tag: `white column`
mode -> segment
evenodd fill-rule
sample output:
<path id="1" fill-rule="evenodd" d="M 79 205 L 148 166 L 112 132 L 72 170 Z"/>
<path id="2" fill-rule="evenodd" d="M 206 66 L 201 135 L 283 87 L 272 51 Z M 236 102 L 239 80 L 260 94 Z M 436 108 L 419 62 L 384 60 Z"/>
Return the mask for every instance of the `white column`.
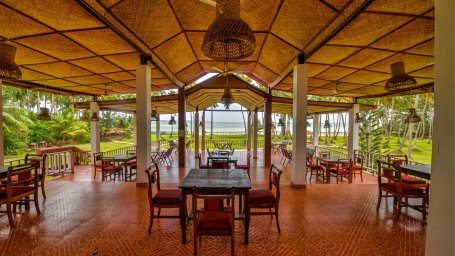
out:
<path id="1" fill-rule="evenodd" d="M 202 114 L 202 127 L 201 125 L 202 132 L 201 149 L 204 150 L 206 149 L 205 138 L 206 133 L 205 130 L 205 109 Z"/>
<path id="2" fill-rule="evenodd" d="M 431 188 L 428 220 L 427 227 L 425 254 L 431 256 L 438 256 L 455 255 L 454 241 L 455 225 L 454 221 L 455 217 L 454 207 L 455 199 L 454 193 L 455 181 L 455 157 L 455 126 L 454 122 L 455 112 L 455 93 L 454 89 L 455 85 L 455 79 L 454 75 L 455 65 L 455 18 L 455 8 L 454 1 L 435 0 L 435 57 L 434 62 L 435 66 L 434 107 L 434 128 L 432 148 L 432 159 Z"/>
<path id="3" fill-rule="evenodd" d="M 134 114 L 132 115 L 133 127 L 133 141 L 134 145 L 137 145 L 137 129 L 136 114 Z"/>
<path id="4" fill-rule="evenodd" d="M 194 134 L 195 138 L 194 142 L 195 146 L 195 158 L 197 158 L 199 153 L 199 113 L 197 112 L 195 112 L 194 125 Z"/>
<path id="5" fill-rule="evenodd" d="M 146 63 L 142 63 L 136 67 L 136 97 L 137 133 L 137 144 L 136 148 L 137 158 L 137 186 L 146 186 L 147 182 L 147 177 L 145 171 L 151 164 L 151 88 L 151 68 Z"/>
<path id="6" fill-rule="evenodd" d="M 354 157 L 354 150 L 358 150 L 359 132 L 359 123 L 355 123 L 356 115 L 359 111 L 359 104 L 353 104 L 353 106 L 349 111 L 349 118 L 348 145 L 348 157 L 351 159 L 355 158 Z"/>
<path id="7" fill-rule="evenodd" d="M 251 150 L 251 143 L 252 127 L 251 123 L 252 121 L 252 115 L 251 111 L 248 112 L 247 125 L 247 149 L 248 151 Z"/>
<path id="8" fill-rule="evenodd" d="M 307 98 L 308 76 L 307 72 L 308 66 L 305 64 L 298 64 L 294 67 L 293 74 L 293 152 L 292 165 L 291 186 L 297 188 L 306 188 L 306 153 L 307 131 Z"/>
<path id="9" fill-rule="evenodd" d="M 156 135 L 157 147 L 159 151 L 160 149 L 161 140 L 160 129 L 160 116 L 158 113 L 156 123 Z"/>
<path id="10" fill-rule="evenodd" d="M 257 158 L 258 152 L 258 115 L 257 108 L 256 108 L 254 113 L 253 122 L 253 136 L 254 134 L 253 141 L 253 158 Z"/>
<path id="11" fill-rule="evenodd" d="M 93 153 L 97 153 L 100 152 L 100 122 L 98 121 L 90 121 L 91 141 L 91 145 L 92 161 L 93 163 Z M 95 102 L 90 102 L 90 109 L 92 114 L 92 116 L 95 112 L 99 119 L 100 118 L 98 102 L 94 101 Z"/>
<path id="12" fill-rule="evenodd" d="M 1 78 L 0 81 L 0 164 L 3 165 L 4 161 L 4 150 L 3 133 L 3 102 L 2 98 L 3 92 L 3 86 Z"/>
<path id="13" fill-rule="evenodd" d="M 320 128 L 319 123 L 319 114 L 313 114 L 313 143 L 314 149 L 317 149 L 319 141 Z"/>

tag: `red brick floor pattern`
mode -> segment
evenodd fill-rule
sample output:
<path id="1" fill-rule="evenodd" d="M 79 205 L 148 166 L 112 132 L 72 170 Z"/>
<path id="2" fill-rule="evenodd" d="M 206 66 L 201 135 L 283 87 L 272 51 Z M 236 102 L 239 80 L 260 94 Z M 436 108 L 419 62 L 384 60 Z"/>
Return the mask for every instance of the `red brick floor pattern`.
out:
<path id="1" fill-rule="evenodd" d="M 85 168 L 73 175 L 67 174 L 62 178 L 46 182 L 48 199 L 40 202 L 43 215 L 38 217 L 34 208 L 29 212 L 23 210 L 14 215 L 18 228 L 10 229 L 6 215 L 0 218 L 0 255 L 94 255 L 175 255 L 193 255 L 193 237 L 190 224 L 188 232 L 188 244 L 182 246 L 180 225 L 176 219 L 159 219 L 154 222 L 152 234 L 147 233 L 149 214 L 146 189 L 137 187 L 133 182 L 100 182 L 91 180 L 91 171 Z M 250 228 L 250 245 L 243 245 L 243 225 L 241 221 L 236 221 L 236 234 L 235 245 L 236 255 L 420 255 L 424 255 L 424 247 L 426 228 L 421 221 L 421 214 L 411 209 L 404 211 L 399 221 L 394 220 L 392 202 L 383 203 L 379 211 L 376 210 L 378 187 L 374 184 L 346 184 L 311 184 L 304 190 L 291 189 L 289 185 L 290 167 L 284 169 L 280 214 L 281 234 L 277 232 L 275 222 L 268 216 L 252 216 Z M 229 255 L 230 251 L 229 237 L 204 237 L 198 249 L 201 255 Z M 162 173 L 164 187 L 177 186 L 178 182 L 189 169 L 180 169 L 173 167 L 164 167 Z M 267 170 L 256 166 L 252 171 L 253 187 L 265 186 L 264 177 Z M 367 176 L 367 181 L 375 180 Z M 163 210 L 162 215 L 170 211 Z"/>

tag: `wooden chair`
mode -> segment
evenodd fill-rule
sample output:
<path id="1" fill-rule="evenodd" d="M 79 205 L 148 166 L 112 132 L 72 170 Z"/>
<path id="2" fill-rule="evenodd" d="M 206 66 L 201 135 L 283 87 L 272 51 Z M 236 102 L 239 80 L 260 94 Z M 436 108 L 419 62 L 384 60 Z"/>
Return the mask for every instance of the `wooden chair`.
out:
<path id="1" fill-rule="evenodd" d="M 11 227 L 15 227 L 15 225 L 12 214 L 12 204 L 19 202 L 30 201 L 34 201 L 36 210 L 38 215 L 41 214 L 38 201 L 38 194 L 39 178 L 38 163 L 34 162 L 31 166 L 27 166 L 19 170 L 13 170 L 12 166 L 8 167 L 6 184 L 6 188 L 0 189 L 0 204 L 6 204 L 6 213 L 7 213 L 9 222 Z M 33 194 L 33 199 L 27 198 Z"/>
<path id="2" fill-rule="evenodd" d="M 387 155 L 388 163 L 390 163 L 396 167 L 400 166 L 403 164 L 407 165 L 408 164 L 408 159 L 407 155 L 403 155 L 395 156 Z M 422 184 L 422 185 L 427 183 L 426 181 L 415 177 L 413 177 L 404 172 L 403 171 L 401 179 L 403 183 L 414 184 Z"/>
<path id="3" fill-rule="evenodd" d="M 250 164 L 251 154 L 249 153 L 247 153 L 247 160 L 246 164 L 239 164 L 237 165 L 237 169 L 242 169 L 247 173 L 249 180 L 250 178 Z"/>
<path id="4" fill-rule="evenodd" d="M 93 161 L 92 165 L 94 168 L 94 180 L 96 177 L 96 172 L 99 171 L 101 172 L 102 170 L 102 163 L 101 159 L 102 157 L 102 153 L 100 152 L 96 153 L 93 153 Z"/>
<path id="5" fill-rule="evenodd" d="M 132 179 L 132 177 L 136 175 L 137 177 L 137 159 L 132 159 L 123 164 L 124 168 L 125 166 L 125 171 L 126 173 L 129 169 L 129 177 L 131 181 Z M 131 155 L 137 155 L 137 151 L 135 150 L 128 150 L 127 149 L 126 154 Z"/>
<path id="6" fill-rule="evenodd" d="M 208 158 L 208 167 L 211 169 L 229 169 L 229 157 L 219 157 L 215 159 L 213 158 Z"/>
<path id="7" fill-rule="evenodd" d="M 317 180 L 318 177 L 322 177 L 324 181 L 325 169 L 320 165 L 315 157 L 311 155 L 307 155 L 306 158 L 307 175 L 309 172 L 310 176 L 309 182 L 310 181 L 311 182 L 312 177 L 314 174 Z"/>
<path id="8" fill-rule="evenodd" d="M 209 168 L 208 165 L 204 164 L 206 165 L 203 164 L 201 152 L 200 154 L 199 152 L 198 157 L 198 165 L 199 169 L 207 169 Z"/>
<path id="9" fill-rule="evenodd" d="M 355 178 L 357 173 L 358 175 L 359 173 L 362 183 L 363 181 L 363 176 L 362 176 L 364 164 L 363 158 L 361 158 L 357 153 L 354 157 L 352 168 L 352 174 L 354 177 Z"/>
<path id="10" fill-rule="evenodd" d="M 400 165 L 391 165 L 390 163 L 377 160 L 378 168 L 378 181 L 379 193 L 378 198 L 377 209 L 381 208 L 380 207 L 382 197 L 394 197 L 394 204 L 398 204 L 397 208 L 397 212 L 396 219 L 398 220 L 400 216 L 402 207 L 419 208 L 422 213 L 422 217 L 425 222 L 426 218 L 426 209 L 428 201 L 429 190 L 429 186 L 426 184 L 410 184 L 402 182 L 402 173 Z M 410 198 L 421 198 L 422 202 L 421 205 L 413 205 L 403 202 L 404 198 L 406 200 Z M 384 196 L 383 192 L 387 193 Z"/>
<path id="11" fill-rule="evenodd" d="M 115 182 L 117 176 L 119 177 L 119 181 L 121 179 L 123 170 L 123 167 L 118 165 L 115 165 L 115 162 L 113 161 L 113 157 L 102 157 L 101 160 L 102 165 L 101 166 L 102 177 L 102 181 L 105 181 L 108 176 L 112 181 L 112 176 L 113 174 L 113 179 Z"/>
<path id="12" fill-rule="evenodd" d="M 149 226 L 148 233 L 151 233 L 154 218 L 179 218 L 181 227 L 183 229 L 182 225 L 184 225 L 183 217 L 182 198 L 182 193 L 180 189 L 161 189 L 160 182 L 159 169 L 156 163 L 150 166 L 146 171 L 148 179 L 148 197 L 150 209 L 150 221 Z M 177 208 L 179 211 L 179 215 L 160 215 L 161 208 Z M 156 184 L 157 193 L 153 196 L 153 184 Z M 154 211 L 155 207 L 158 208 L 158 213 L 156 216 Z"/>
<path id="13" fill-rule="evenodd" d="M 331 175 L 336 177 L 336 179 L 337 185 L 343 178 L 347 178 L 349 184 L 350 183 L 352 182 L 351 177 L 352 179 L 351 173 L 352 175 L 352 160 L 350 159 L 339 159 L 336 165 L 337 166 L 329 166 L 329 172 L 330 176 L 328 178 L 329 180 Z"/>
<path id="14" fill-rule="evenodd" d="M 192 212 L 194 219 L 193 223 L 194 233 L 194 255 L 197 255 L 197 240 L 202 241 L 202 236 L 231 236 L 231 255 L 234 255 L 235 224 L 234 219 L 235 215 L 234 211 L 234 207 L 224 206 L 224 201 L 232 201 L 232 205 L 235 205 L 235 191 L 233 188 L 226 191 L 226 189 L 218 191 L 215 194 L 212 188 L 193 188 Z M 198 201 L 204 200 L 204 208 L 198 208 Z M 211 202 L 210 204 L 206 202 Z"/>
<path id="15" fill-rule="evenodd" d="M 279 219 L 278 212 L 279 208 L 280 194 L 280 179 L 282 171 L 272 164 L 270 168 L 269 177 L 269 189 L 258 189 L 250 190 L 249 195 L 249 203 L 247 215 L 270 215 L 273 221 L 273 215 L 275 215 L 276 224 L 277 226 L 278 232 L 280 232 Z M 268 209 L 268 212 L 252 212 L 251 209 Z M 275 194 L 273 194 L 273 188 L 275 188 Z"/>
<path id="16" fill-rule="evenodd" d="M 47 167 L 47 154 L 26 154 L 25 159 L 25 163 L 28 164 L 36 163 L 37 164 L 38 172 L 38 179 L 39 183 L 38 186 L 41 187 L 41 192 L 43 196 L 43 199 L 46 199 L 45 186 L 45 179 Z"/>

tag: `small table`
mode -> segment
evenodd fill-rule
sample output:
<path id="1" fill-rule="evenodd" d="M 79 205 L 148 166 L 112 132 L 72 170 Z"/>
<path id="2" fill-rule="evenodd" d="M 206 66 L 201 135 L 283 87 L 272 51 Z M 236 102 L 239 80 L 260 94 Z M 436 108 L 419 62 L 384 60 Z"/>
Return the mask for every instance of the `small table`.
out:
<path id="1" fill-rule="evenodd" d="M 136 155 L 134 154 L 119 154 L 112 157 L 113 162 L 124 163 L 124 168 L 125 172 L 124 173 L 125 181 L 126 181 L 128 176 L 127 169 L 128 169 L 125 163 L 131 160 L 136 159 Z M 131 178 L 131 168 L 130 170 L 130 180 Z"/>
<path id="2" fill-rule="evenodd" d="M 251 183 L 244 170 L 236 169 L 227 170 L 213 169 L 191 169 L 182 182 L 179 187 L 182 191 L 182 204 L 184 211 L 181 221 L 182 225 L 182 243 L 186 244 L 186 232 L 187 226 L 185 221 L 188 215 L 187 212 L 187 195 L 192 195 L 193 191 L 193 187 L 200 188 L 213 188 L 215 194 L 216 191 L 224 188 L 228 189 L 235 188 L 235 195 L 243 195 L 245 208 L 244 209 L 245 213 L 249 211 L 248 207 L 249 191 L 251 187 Z M 244 220 L 244 229 L 245 235 L 244 240 L 245 244 L 248 244 L 249 216 L 247 213 L 242 216 L 235 218 Z"/>
<path id="3" fill-rule="evenodd" d="M 0 179 L 4 179 L 7 178 L 9 166 L 0 166 Z M 25 165 L 13 166 L 13 173 L 16 171 L 20 171 L 31 167 L 31 165 L 27 165 L 23 164 Z M 30 210 L 30 202 L 27 200 L 25 203 L 25 210 Z M 28 195 L 27 198 L 29 198 Z"/>
<path id="4" fill-rule="evenodd" d="M 417 165 L 401 165 L 401 167 L 405 173 L 418 177 L 429 180 L 431 179 L 431 164 L 421 164 Z"/>
<path id="5" fill-rule="evenodd" d="M 328 157 L 317 157 L 318 161 L 322 163 L 326 163 L 324 164 L 326 167 L 326 183 L 330 183 L 330 178 L 329 165 L 337 165 L 339 160 L 344 160 L 346 159 L 341 157 L 335 156 L 330 156 Z M 349 182 L 351 182 L 352 178 L 350 174 L 349 178 Z M 348 162 L 347 160 L 346 162 Z"/>
<path id="6" fill-rule="evenodd" d="M 207 157 L 207 164 L 208 166 L 209 159 L 216 160 L 221 160 L 227 158 L 228 158 L 228 164 L 234 164 L 234 167 L 237 168 L 238 157 L 237 156 L 229 155 L 231 156 L 217 155 L 212 155 Z"/>

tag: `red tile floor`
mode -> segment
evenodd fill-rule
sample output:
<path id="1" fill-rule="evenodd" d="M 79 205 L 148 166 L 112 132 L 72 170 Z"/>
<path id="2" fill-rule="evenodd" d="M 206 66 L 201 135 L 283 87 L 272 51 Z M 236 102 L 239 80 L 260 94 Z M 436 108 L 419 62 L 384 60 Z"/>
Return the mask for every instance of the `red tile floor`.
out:
<path id="1" fill-rule="evenodd" d="M 40 201 L 42 216 L 37 216 L 33 206 L 30 212 L 22 210 L 15 214 L 16 228 L 10 229 L 6 215 L 0 215 L 0 255 L 193 255 L 193 248 L 191 227 L 188 233 L 188 243 L 182 246 L 180 226 L 177 219 L 163 219 L 155 220 L 151 234 L 147 233 L 149 214 L 146 189 L 137 187 L 134 182 L 100 182 L 100 174 L 93 181 L 93 173 L 89 167 L 77 167 L 75 174 L 68 174 L 46 182 L 47 199 Z M 268 216 L 252 216 L 250 228 L 250 245 L 243 245 L 243 226 L 241 221 L 236 222 L 235 255 L 424 255 L 424 250 L 426 227 L 421 220 L 421 214 L 411 209 L 404 209 L 399 221 L 394 221 L 392 202 L 383 203 L 379 211 L 376 210 L 377 192 L 376 178 L 365 173 L 363 183 L 358 176 L 352 184 L 324 184 L 314 182 L 305 189 L 298 190 L 290 188 L 290 176 L 291 166 L 284 167 L 280 211 L 281 235 L 277 232 L 275 224 Z M 177 187 L 184 176 L 195 164 L 192 154 L 187 159 L 187 168 L 177 168 L 175 161 L 173 166 L 161 167 L 162 187 Z M 200 255 L 230 255 L 229 237 L 208 237 L 203 239 L 199 248 Z M 251 172 L 252 186 L 256 188 L 265 186 L 265 178 L 268 170 L 264 169 L 260 159 L 252 161 L 253 166 Z M 239 162 L 245 161 L 246 152 L 237 152 L 240 157 Z M 279 162 L 280 155 L 273 155 L 273 162 Z"/>

